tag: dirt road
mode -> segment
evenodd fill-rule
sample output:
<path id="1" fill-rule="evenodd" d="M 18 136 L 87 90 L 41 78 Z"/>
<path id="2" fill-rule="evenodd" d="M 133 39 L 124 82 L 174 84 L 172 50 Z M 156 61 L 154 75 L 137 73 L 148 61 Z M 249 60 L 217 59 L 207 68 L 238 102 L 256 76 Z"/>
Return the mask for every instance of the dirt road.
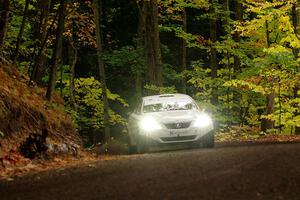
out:
<path id="1" fill-rule="evenodd" d="M 300 200 L 300 144 L 279 144 L 277 145 L 267 145 L 232 147 L 226 147 L 211 149 L 201 149 L 174 151 L 117 157 L 110 160 L 100 161 L 92 165 L 69 168 L 63 170 L 46 172 L 28 176 L 11 181 L 0 181 L 0 200 L 21 199 L 98 199 L 203 199 L 229 200 L 240 199 L 268 199 L 272 200 L 281 199 L 288 200 L 292 199 Z"/>

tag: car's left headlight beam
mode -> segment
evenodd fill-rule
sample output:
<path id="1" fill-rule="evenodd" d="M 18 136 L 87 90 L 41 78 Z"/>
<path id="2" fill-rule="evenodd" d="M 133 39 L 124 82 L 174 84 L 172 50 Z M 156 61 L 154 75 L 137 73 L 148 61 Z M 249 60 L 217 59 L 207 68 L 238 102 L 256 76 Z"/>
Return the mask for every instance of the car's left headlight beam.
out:
<path id="1" fill-rule="evenodd" d="M 145 131 L 153 131 L 157 130 L 162 129 L 162 127 L 160 123 L 158 121 L 151 117 L 146 117 L 142 119 L 141 119 L 139 123 L 140 128 Z"/>

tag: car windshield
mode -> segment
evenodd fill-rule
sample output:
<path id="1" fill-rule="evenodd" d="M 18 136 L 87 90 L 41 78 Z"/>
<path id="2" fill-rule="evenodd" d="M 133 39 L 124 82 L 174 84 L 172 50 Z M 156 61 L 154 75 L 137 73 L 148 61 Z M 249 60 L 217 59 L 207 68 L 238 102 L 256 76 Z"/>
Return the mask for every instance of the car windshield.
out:
<path id="1" fill-rule="evenodd" d="M 196 106 L 193 102 L 187 101 L 173 101 L 171 102 L 159 102 L 152 104 L 144 105 L 143 107 L 143 111 L 144 113 L 155 112 L 167 111 L 176 110 L 191 110 L 196 108 Z"/>

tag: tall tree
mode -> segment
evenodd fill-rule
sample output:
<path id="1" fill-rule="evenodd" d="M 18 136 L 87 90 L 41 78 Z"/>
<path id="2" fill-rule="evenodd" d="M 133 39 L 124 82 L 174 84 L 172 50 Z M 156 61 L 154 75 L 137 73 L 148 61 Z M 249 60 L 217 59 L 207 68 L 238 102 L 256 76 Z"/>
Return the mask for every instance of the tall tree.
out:
<path id="1" fill-rule="evenodd" d="M 36 24 L 35 27 L 34 34 L 37 39 L 37 41 L 35 45 L 34 57 L 33 59 L 34 63 L 33 64 L 31 76 L 31 80 L 40 83 L 42 82 L 42 78 L 46 71 L 46 65 L 47 57 L 44 52 L 48 35 L 48 32 L 47 27 L 50 9 L 50 6 L 51 0 L 40 0 L 37 5 L 39 12 L 38 11 L 39 16 L 39 20 Z M 50 30 L 53 26 L 55 21 L 56 21 L 56 16 L 52 23 L 53 25 L 50 26 Z M 36 53 L 36 49 L 37 51 L 37 56 Z"/>
<path id="2" fill-rule="evenodd" d="M 7 26 L 9 17 L 10 5 L 10 0 L 0 0 L 0 32 L 0 49 L 1 49 L 4 43 L 6 35 L 7 30 Z"/>
<path id="3" fill-rule="evenodd" d="M 243 19 L 243 13 L 242 0 L 236 0 L 235 3 L 235 19 L 237 22 L 241 22 Z M 242 118 L 242 109 L 238 106 L 240 103 L 241 96 L 239 93 L 239 92 L 234 91 L 233 100 L 234 104 L 233 109 L 235 112 L 235 113 L 239 113 L 239 117 Z M 233 78 L 236 78 L 237 76 L 241 71 L 241 64 L 239 56 L 235 55 L 234 54 L 233 68 L 234 72 L 233 74 Z M 240 38 L 240 33 L 237 31 L 235 31 L 233 36 L 234 40 L 237 44 L 237 48 L 236 48 L 238 51 L 238 47 L 240 44 L 241 39 Z"/>
<path id="4" fill-rule="evenodd" d="M 99 77 L 102 89 L 102 94 L 104 110 L 104 125 L 105 143 L 109 142 L 110 138 L 109 119 L 109 105 L 107 96 L 107 92 L 106 79 L 104 62 L 102 57 L 103 55 L 103 48 L 102 35 L 103 35 L 101 27 L 102 21 L 102 16 L 101 18 L 102 10 L 102 0 L 94 0 L 93 3 L 94 19 L 96 26 L 96 32 L 97 50 L 97 54 L 99 73 Z"/>
<path id="5" fill-rule="evenodd" d="M 182 42 L 182 59 L 181 68 L 181 72 L 185 71 L 187 68 L 187 46 L 186 41 L 183 37 Z M 183 16 L 183 22 L 182 27 L 184 32 L 187 32 L 187 15 L 186 8 L 183 8 L 182 14 Z M 186 81 L 184 77 L 183 77 L 181 81 L 181 89 L 182 93 L 186 93 Z"/>
<path id="6" fill-rule="evenodd" d="M 75 66 L 77 62 L 77 49 L 74 44 L 73 37 L 71 36 L 69 37 L 68 46 L 68 59 L 70 67 L 70 78 L 69 82 L 70 86 L 70 100 L 72 107 L 76 110 L 77 110 L 77 106 L 75 100 L 74 94 L 75 86 L 74 77 L 75 79 Z"/>
<path id="7" fill-rule="evenodd" d="M 243 19 L 243 10 L 242 3 L 241 1 L 243 0 L 236 0 L 235 3 L 235 20 L 239 22 L 241 22 Z M 234 58 L 234 71 L 235 73 L 233 74 L 236 74 L 241 71 L 240 66 L 240 61 L 239 57 L 235 55 Z M 240 33 L 237 31 L 235 31 L 234 34 L 234 38 L 235 42 L 240 43 Z"/>
<path id="8" fill-rule="evenodd" d="M 27 17 L 28 9 L 30 1 L 31 0 L 26 0 L 25 3 L 25 5 L 23 13 L 23 17 L 19 33 L 17 39 L 16 44 L 15 51 L 13 55 L 13 60 L 15 64 L 16 62 L 18 57 L 19 51 L 23 36 L 25 28 Z"/>
<path id="9" fill-rule="evenodd" d="M 224 16 L 223 19 L 223 26 L 226 33 L 229 33 L 230 31 L 229 23 L 230 19 L 230 11 L 229 4 L 229 0 L 224 0 L 223 3 Z"/>
<path id="10" fill-rule="evenodd" d="M 145 39 L 144 41 L 145 33 L 145 16 L 146 18 L 145 11 L 145 7 L 143 1 L 139 1 L 133 0 L 135 1 L 138 8 L 139 14 L 138 22 L 137 41 L 137 48 L 139 49 L 143 49 L 144 51 L 145 43 Z M 137 70 L 135 76 L 135 89 L 136 99 L 140 99 L 142 96 L 142 74 L 141 70 Z M 137 101 L 136 103 L 138 103 Z"/>
<path id="11" fill-rule="evenodd" d="M 293 4 L 292 11 L 292 16 L 293 24 L 295 32 L 299 39 L 300 35 L 300 2 L 298 1 L 297 1 Z M 294 56 L 296 60 L 299 59 L 299 55 L 300 51 L 299 48 L 293 48 L 293 50 Z M 294 98 L 297 98 L 298 96 L 298 91 L 300 86 L 299 85 L 296 85 L 295 89 L 294 87 Z M 295 131 L 296 134 L 300 134 L 300 125 L 298 126 L 296 126 Z M 299 71 L 299 66 L 297 69 L 298 73 Z M 300 114 L 299 112 L 298 115 Z"/>
<path id="12" fill-rule="evenodd" d="M 227 33 L 227 38 L 231 38 L 230 31 L 231 33 L 230 20 L 231 20 L 230 15 L 229 0 L 225 0 L 223 3 L 223 9 L 224 15 L 222 20 L 223 22 L 223 30 L 224 28 L 226 35 Z M 231 116 L 231 111 L 230 100 L 231 102 L 230 96 L 231 92 L 230 88 L 227 88 L 226 93 L 226 104 L 227 126 L 230 127 L 232 123 Z M 227 73 L 228 75 L 228 81 L 232 80 L 231 79 L 231 73 L 230 56 L 231 56 L 229 50 L 227 49 L 224 56 L 225 56 L 226 60 L 224 63 L 225 64 L 226 62 L 226 67 L 228 71 Z"/>
<path id="13" fill-rule="evenodd" d="M 215 5 L 216 1 L 214 0 L 210 0 L 210 39 L 211 43 L 210 48 L 210 59 L 211 77 L 212 79 L 216 79 L 217 77 L 217 72 L 218 68 L 217 63 L 217 51 L 214 45 L 217 40 L 217 21 L 216 16 Z M 216 91 L 216 87 L 212 87 L 212 98 L 211 100 L 212 104 L 216 105 L 218 102 L 218 96 Z"/>
<path id="14" fill-rule="evenodd" d="M 60 61 L 59 60 L 61 57 L 60 53 L 63 51 L 61 51 L 63 39 L 64 24 L 65 14 L 65 9 L 66 5 L 65 4 L 65 0 L 60 0 L 60 4 L 58 14 L 58 24 L 56 34 L 56 39 L 53 52 L 51 68 L 50 73 L 50 77 L 47 90 L 46 96 L 47 100 L 51 101 L 52 99 L 53 93 L 55 89 L 56 81 L 57 68 L 58 64 Z"/>
<path id="15" fill-rule="evenodd" d="M 147 64 L 148 78 L 149 84 L 158 86 L 162 86 L 163 84 L 162 69 L 162 64 L 160 46 L 159 30 L 158 23 L 158 9 L 157 0 L 147 1 L 148 0 L 143 0 L 143 3 L 145 7 L 145 42 L 145 47 Z"/>
<path id="16" fill-rule="evenodd" d="M 275 99 L 274 82 L 273 77 L 271 77 L 270 80 L 270 91 L 268 95 L 267 93 L 266 100 L 266 115 L 269 115 L 274 113 Z M 270 119 L 264 118 L 261 122 L 261 130 L 265 132 L 269 129 L 272 129 L 274 126 L 274 121 Z M 270 37 L 269 23 L 267 19 L 265 22 L 266 36 L 267 49 L 268 47 L 269 49 L 271 44 Z"/>

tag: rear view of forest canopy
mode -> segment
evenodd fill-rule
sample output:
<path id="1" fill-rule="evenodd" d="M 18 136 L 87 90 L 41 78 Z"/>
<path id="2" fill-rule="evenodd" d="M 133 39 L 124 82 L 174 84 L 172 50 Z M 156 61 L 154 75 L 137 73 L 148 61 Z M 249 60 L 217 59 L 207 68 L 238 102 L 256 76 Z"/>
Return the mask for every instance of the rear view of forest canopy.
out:
<path id="1" fill-rule="evenodd" d="M 13 62 L 22 74 L 28 78 L 28 85 L 35 87 L 39 86 L 47 88 L 45 99 L 51 103 L 54 92 L 59 93 L 64 99 L 67 112 L 71 115 L 78 130 L 89 144 L 102 139 L 106 141 L 119 136 L 125 131 L 127 114 L 131 111 L 142 96 L 163 93 L 186 93 L 196 99 L 199 106 L 211 113 L 220 131 L 227 131 L 233 126 L 243 126 L 256 127 L 261 133 L 290 134 L 300 133 L 300 74 L 299 70 L 300 36 L 300 2 L 294 0 L 121 0 L 0 0 L 0 59 Z"/>

